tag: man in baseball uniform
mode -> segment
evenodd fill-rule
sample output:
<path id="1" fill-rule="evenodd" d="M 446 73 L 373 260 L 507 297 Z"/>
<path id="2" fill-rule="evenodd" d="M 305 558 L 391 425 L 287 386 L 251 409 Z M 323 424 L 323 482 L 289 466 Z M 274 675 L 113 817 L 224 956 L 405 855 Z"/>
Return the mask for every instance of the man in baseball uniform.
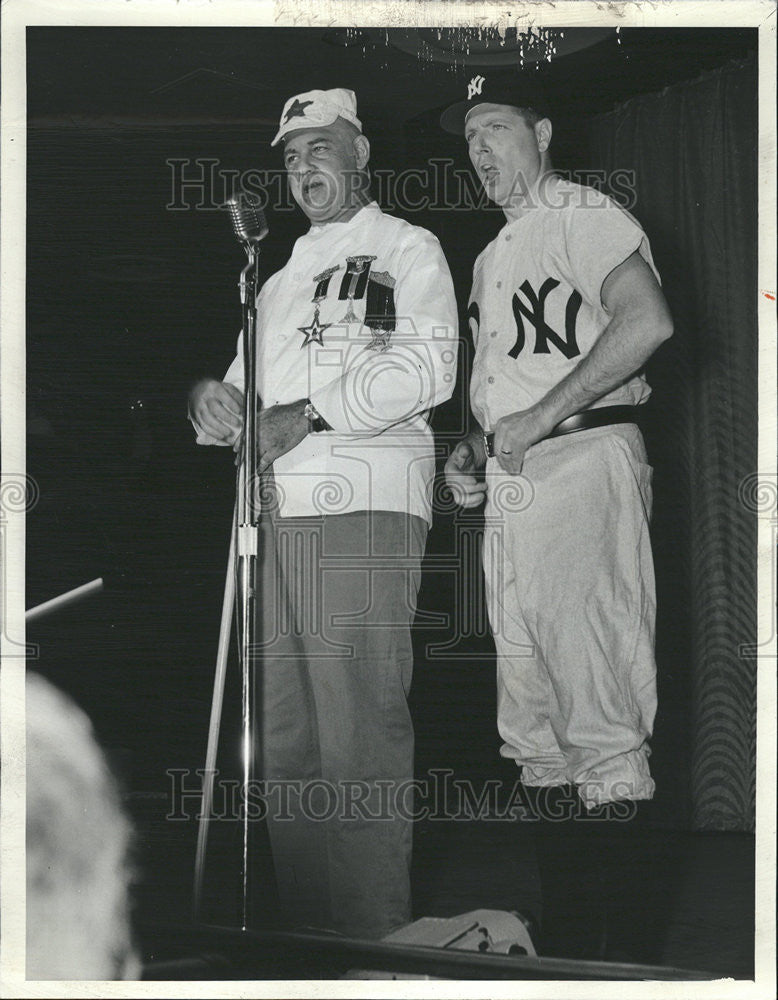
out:
<path id="1" fill-rule="evenodd" d="M 641 369 L 673 329 L 645 233 L 629 214 L 598 191 L 565 181 L 554 173 L 549 154 L 553 127 L 538 96 L 479 77 L 469 86 L 468 99 L 445 110 L 440 123 L 446 130 L 464 135 L 470 160 L 488 197 L 504 210 L 505 226 L 475 261 L 469 315 L 475 348 L 470 389 L 473 429 L 454 449 L 446 464 L 446 480 L 465 508 L 486 501 L 484 555 L 487 600 L 497 654 L 498 729 L 504 742 L 500 752 L 520 766 L 523 785 L 534 792 L 540 816 L 577 803 L 579 819 L 570 834 L 606 828 L 635 814 L 637 802 L 653 798 L 648 745 L 656 709 L 654 645 L 655 596 L 648 523 L 651 509 L 651 472 L 636 419 L 650 391 Z M 597 863 L 594 833 L 582 856 L 574 839 L 559 841 L 566 824 L 539 823 L 539 858 L 543 885 L 545 951 L 590 958 L 603 952 L 595 889 L 582 891 L 579 910 L 594 932 L 581 935 L 573 898 Z M 577 862 L 573 877 L 557 893 L 543 854 L 553 842 Z"/>
<path id="2" fill-rule="evenodd" d="M 456 307 L 451 277 L 438 241 L 429 232 L 384 214 L 368 192 L 369 141 L 363 133 L 353 91 L 337 89 L 298 94 L 285 103 L 273 145 L 281 144 L 291 193 L 312 226 L 295 244 L 288 263 L 265 282 L 258 297 L 259 467 L 271 483 L 262 522 L 262 634 L 263 772 L 279 793 L 269 795 L 268 823 L 283 914 L 290 924 L 328 927 L 350 935 L 379 937 L 411 920 L 409 877 L 411 842 L 413 732 L 407 701 L 413 665 L 410 632 L 431 508 L 434 455 L 428 412 L 452 394 L 455 379 Z M 205 380 L 192 389 L 189 411 L 201 444 L 239 446 L 243 393 L 241 342 L 223 381 Z"/>

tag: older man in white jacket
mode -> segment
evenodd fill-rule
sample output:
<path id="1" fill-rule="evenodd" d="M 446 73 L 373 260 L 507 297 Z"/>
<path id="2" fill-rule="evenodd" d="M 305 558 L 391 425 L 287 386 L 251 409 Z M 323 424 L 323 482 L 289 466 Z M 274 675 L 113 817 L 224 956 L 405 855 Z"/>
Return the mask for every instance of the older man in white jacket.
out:
<path id="1" fill-rule="evenodd" d="M 276 790 L 269 798 L 269 827 L 283 913 L 290 923 L 326 926 L 348 934 L 379 937 L 410 920 L 411 799 L 413 732 L 407 701 L 413 664 L 410 634 L 431 507 L 434 455 L 428 412 L 451 395 L 455 380 L 457 324 L 455 298 L 449 271 L 437 239 L 427 231 L 385 214 L 368 194 L 369 143 L 361 128 L 353 92 L 339 89 L 298 94 L 285 103 L 274 145 L 281 141 L 291 192 L 312 226 L 295 244 L 287 265 L 267 280 L 258 297 L 259 469 L 271 478 L 272 508 L 263 515 L 262 580 L 263 773 Z M 239 445 L 243 394 L 241 344 L 223 381 L 204 380 L 190 394 L 190 414 L 201 444 Z"/>

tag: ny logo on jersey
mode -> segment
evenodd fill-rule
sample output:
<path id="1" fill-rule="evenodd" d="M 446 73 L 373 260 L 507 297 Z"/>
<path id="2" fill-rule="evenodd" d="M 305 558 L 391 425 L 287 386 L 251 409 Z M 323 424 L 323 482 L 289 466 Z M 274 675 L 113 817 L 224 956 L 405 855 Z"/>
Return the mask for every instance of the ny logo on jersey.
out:
<path id="1" fill-rule="evenodd" d="M 468 85 L 467 101 L 471 100 L 476 94 L 481 95 L 483 86 L 485 82 L 485 77 L 478 75 L 471 79 Z"/>
<path id="2" fill-rule="evenodd" d="M 576 341 L 576 329 L 577 317 L 582 301 L 579 291 L 573 290 L 568 299 L 565 312 L 565 337 L 563 338 L 546 323 L 545 316 L 545 306 L 547 297 L 561 283 L 555 279 L 547 278 L 541 286 L 537 295 L 527 279 L 519 288 L 529 306 L 515 293 L 512 298 L 512 306 L 517 328 L 517 334 L 515 343 L 508 353 L 509 357 L 516 359 L 523 349 L 525 342 L 525 331 L 522 315 L 535 327 L 535 337 L 534 354 L 550 354 L 550 342 L 569 360 L 581 354 Z"/>

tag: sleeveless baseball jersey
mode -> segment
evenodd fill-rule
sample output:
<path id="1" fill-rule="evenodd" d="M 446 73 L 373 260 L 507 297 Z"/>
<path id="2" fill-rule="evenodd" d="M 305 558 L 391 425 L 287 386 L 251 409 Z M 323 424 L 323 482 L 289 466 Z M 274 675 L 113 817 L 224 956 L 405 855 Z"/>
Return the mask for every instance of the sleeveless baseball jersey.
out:
<path id="1" fill-rule="evenodd" d="M 476 259 L 468 315 L 476 349 L 470 388 L 472 411 L 483 428 L 490 431 L 502 416 L 531 407 L 575 368 L 594 345 L 610 320 L 601 300 L 602 284 L 613 269 L 638 250 L 657 276 L 646 235 L 633 216 L 597 190 L 554 177 L 523 216 L 507 224 Z M 651 392 L 642 374 L 637 374 L 599 399 L 594 406 L 643 403 Z"/>

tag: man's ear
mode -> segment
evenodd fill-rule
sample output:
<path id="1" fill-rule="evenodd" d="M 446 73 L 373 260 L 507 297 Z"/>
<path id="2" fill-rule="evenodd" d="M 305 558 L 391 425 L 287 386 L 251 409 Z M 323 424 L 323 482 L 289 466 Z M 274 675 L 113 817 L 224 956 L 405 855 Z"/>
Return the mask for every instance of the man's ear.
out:
<path id="1" fill-rule="evenodd" d="M 535 123 L 534 130 L 538 144 L 538 148 L 541 153 L 547 151 L 550 145 L 552 134 L 552 126 L 549 119 L 544 118 Z"/>
<path id="2" fill-rule="evenodd" d="M 370 145 L 368 140 L 364 135 L 360 134 L 354 138 L 354 150 L 358 169 L 364 169 L 369 161 L 370 155 Z"/>

